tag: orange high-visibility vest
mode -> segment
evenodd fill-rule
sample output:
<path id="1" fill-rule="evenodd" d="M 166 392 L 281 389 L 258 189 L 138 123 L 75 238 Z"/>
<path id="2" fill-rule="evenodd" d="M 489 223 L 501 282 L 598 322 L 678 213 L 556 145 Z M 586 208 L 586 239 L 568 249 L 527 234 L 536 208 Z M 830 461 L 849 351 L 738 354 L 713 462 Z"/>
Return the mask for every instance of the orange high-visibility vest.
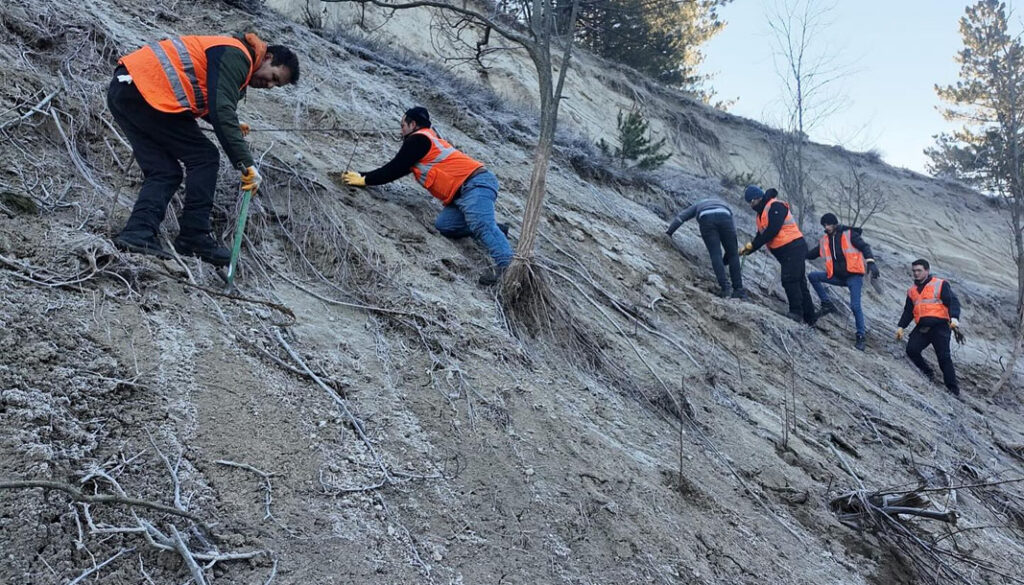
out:
<path id="1" fill-rule="evenodd" d="M 472 173 L 484 165 L 456 149 L 450 143 L 440 138 L 431 128 L 422 128 L 412 134 L 422 134 L 431 140 L 431 149 L 411 170 L 416 180 L 445 205 L 450 204 L 463 184 Z"/>
<path id="2" fill-rule="evenodd" d="M 768 218 L 769 207 L 776 202 L 783 204 L 787 208 L 787 213 L 783 225 L 775 237 L 766 245 L 770 249 L 775 249 L 798 239 L 803 238 L 803 234 L 799 229 L 790 211 L 790 206 L 785 202 L 775 199 L 771 199 L 764 207 L 761 213 L 758 215 L 756 223 L 758 232 L 763 232 L 768 226 L 769 221 Z"/>
<path id="3" fill-rule="evenodd" d="M 933 277 L 919 292 L 916 285 L 909 287 L 908 296 L 914 305 L 913 314 L 915 323 L 919 323 L 920 319 L 926 317 L 934 317 L 949 321 L 950 317 L 948 307 L 941 301 L 941 290 L 944 280 Z"/>
<path id="4" fill-rule="evenodd" d="M 841 250 L 845 258 L 847 270 L 848 274 L 862 275 L 866 273 L 863 253 L 852 244 L 852 238 L 850 230 L 844 230 L 840 237 Z M 826 260 L 826 270 L 827 278 L 832 278 L 834 273 L 833 258 L 832 252 L 830 248 L 830 236 L 826 234 L 821 238 L 820 249 L 821 254 Z"/>
<path id="5" fill-rule="evenodd" d="M 250 62 L 250 71 L 240 89 L 244 89 L 263 60 L 267 45 L 254 34 L 248 33 L 245 38 L 257 55 L 254 60 L 246 43 L 236 38 L 227 36 L 183 36 L 151 43 L 121 58 L 119 62 L 126 67 L 140 93 L 149 105 L 159 111 L 169 113 L 191 112 L 196 118 L 208 114 L 207 67 L 206 50 L 216 46 L 230 46 L 241 50 Z"/>

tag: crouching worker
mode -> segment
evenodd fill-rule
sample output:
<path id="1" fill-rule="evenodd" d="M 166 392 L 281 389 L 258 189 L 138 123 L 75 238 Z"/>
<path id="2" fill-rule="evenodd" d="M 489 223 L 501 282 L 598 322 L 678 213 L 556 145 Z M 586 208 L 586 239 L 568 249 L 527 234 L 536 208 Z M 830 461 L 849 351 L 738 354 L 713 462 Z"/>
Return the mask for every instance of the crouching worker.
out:
<path id="1" fill-rule="evenodd" d="M 495 217 L 495 203 L 499 187 L 497 178 L 479 162 L 462 153 L 442 138 L 432 129 L 428 111 L 422 107 L 412 107 L 399 122 L 403 143 L 395 157 L 382 167 L 366 173 L 347 170 L 341 176 L 347 185 L 361 187 L 385 184 L 396 180 L 411 172 L 416 180 L 444 205 L 435 222 L 435 226 L 442 235 L 455 240 L 471 235 L 489 251 L 495 266 L 484 272 L 477 281 L 482 285 L 496 284 L 513 258 L 513 252 L 506 235 L 508 226 L 498 226 Z"/>
<path id="2" fill-rule="evenodd" d="M 241 172 L 242 189 L 255 191 L 261 179 L 244 138 L 249 126 L 239 124 L 236 109 L 247 88 L 268 89 L 298 82 L 300 71 L 297 55 L 282 45 L 269 46 L 252 33 L 241 36 L 181 36 L 149 44 L 121 58 L 107 94 L 109 110 L 129 141 L 145 179 L 128 222 L 113 241 L 122 250 L 170 258 L 158 241 L 157 233 L 171 199 L 184 178 L 185 197 L 174 247 L 178 253 L 196 256 L 214 265 L 227 266 L 231 253 L 212 238 L 210 216 L 213 204 L 219 164 L 219 150 L 201 131 L 195 119 L 203 116 L 212 126 L 233 167 Z"/>
<path id="3" fill-rule="evenodd" d="M 837 310 L 823 284 L 847 287 L 850 293 L 850 306 L 854 316 L 856 329 L 855 348 L 863 352 L 865 345 L 865 322 L 861 303 L 864 275 L 870 273 L 874 279 L 878 277 L 878 271 L 870 247 L 861 237 L 862 229 L 839 225 L 838 217 L 831 213 L 825 213 L 820 220 L 825 232 L 818 245 L 808 253 L 807 259 L 825 258 L 825 271 L 816 271 L 808 273 L 808 279 L 821 301 L 819 318 Z"/>
<path id="4" fill-rule="evenodd" d="M 807 283 L 805 262 L 808 250 L 803 236 L 790 210 L 789 204 L 776 198 L 778 193 L 776 189 L 770 189 L 766 192 L 756 185 L 750 185 L 745 189 L 744 198 L 757 214 L 756 222 L 757 232 L 756 237 L 739 251 L 740 255 L 748 255 L 765 245 L 781 265 L 781 281 L 787 297 L 789 308 L 787 316 L 791 319 L 813 325 L 816 321 L 815 311 Z"/>
<path id="5" fill-rule="evenodd" d="M 671 238 L 676 230 L 689 219 L 697 218 L 700 234 L 709 253 L 712 265 L 719 287 L 718 296 L 723 297 L 743 298 L 747 296 L 742 283 L 742 274 L 735 227 L 731 210 L 723 200 L 715 198 L 709 198 L 698 201 L 679 213 L 668 227 L 666 234 Z M 729 278 L 727 279 L 725 267 L 726 262 L 729 266 Z M 724 258 L 722 253 L 724 247 Z"/>

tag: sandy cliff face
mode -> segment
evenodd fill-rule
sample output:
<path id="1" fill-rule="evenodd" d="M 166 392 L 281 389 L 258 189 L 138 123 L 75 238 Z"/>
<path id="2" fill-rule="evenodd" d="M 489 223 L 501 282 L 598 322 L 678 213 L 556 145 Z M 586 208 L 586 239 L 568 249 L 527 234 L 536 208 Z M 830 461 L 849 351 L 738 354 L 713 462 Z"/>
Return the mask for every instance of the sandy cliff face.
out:
<path id="1" fill-rule="evenodd" d="M 998 211 L 971 193 L 863 158 L 854 159 L 891 194 L 890 208 L 865 230 L 883 268 L 882 292 L 867 292 L 868 352 L 855 352 L 850 314 L 826 317 L 814 330 L 785 321 L 775 262 L 761 253 L 744 264 L 751 302 L 714 298 L 707 255 L 692 224 L 666 242 L 663 214 L 709 192 L 727 197 L 748 235 L 754 219 L 721 180 L 750 172 L 770 183 L 767 129 L 607 71 L 584 57 L 570 77 L 565 127 L 592 140 L 613 135 L 615 112 L 639 98 L 677 148 L 671 166 L 639 183 L 611 184 L 581 178 L 564 143 L 553 163 L 540 247 L 544 274 L 577 321 L 579 337 L 513 335 L 494 293 L 474 284 L 487 256 L 473 242 L 448 242 L 432 226 L 438 206 L 410 180 L 361 192 L 338 187 L 327 174 L 349 165 L 364 171 L 385 162 L 396 150 L 397 118 L 413 102 L 429 107 L 446 137 L 495 171 L 502 183 L 498 214 L 518 231 L 530 169 L 529 97 L 533 81 L 529 65 L 512 53 L 498 54 L 485 81 L 509 104 L 464 80 L 481 81 L 470 68 L 445 77 L 439 68 L 387 50 L 395 44 L 429 56 L 428 25 L 403 13 L 374 32 L 382 44 L 312 33 L 292 14 L 254 17 L 213 1 L 157 7 L 113 0 L 42 4 L 16 0 L 0 6 L 1 130 L 0 208 L 0 481 L 46 480 L 78 487 L 87 495 L 117 493 L 183 509 L 196 518 L 115 503 L 73 504 L 66 492 L 0 488 L 0 582 L 66 583 L 93 569 L 82 583 L 182 583 L 191 575 L 181 553 L 146 541 L 146 522 L 167 539 L 177 529 L 186 548 L 204 558 L 222 557 L 203 577 L 214 583 L 622 583 L 912 583 L 912 562 L 879 536 L 839 525 L 826 503 L 846 489 L 973 484 L 1021 476 L 1024 428 L 1016 390 L 994 396 L 987 391 L 1008 348 L 1013 279 Z M 302 54 L 303 80 L 297 88 L 250 93 L 240 113 L 254 128 L 341 128 L 330 133 L 256 132 L 249 139 L 266 178 L 247 231 L 239 299 L 219 296 L 220 280 L 197 261 L 163 262 L 113 252 L 108 239 L 126 217 L 141 179 L 102 104 L 116 56 L 159 36 L 252 28 Z M 966 397 L 959 402 L 920 376 L 891 337 L 908 282 L 906 264 L 925 255 L 960 293 L 969 343 L 954 352 Z M 1022 487 L 1008 484 L 938 493 L 937 507 L 957 509 L 964 531 L 941 542 L 1014 571 L 1021 552 Z M 224 168 L 214 219 L 219 234 L 229 234 L 236 214 L 236 172 Z M 845 169 L 853 155 L 815 146 L 814 167 L 824 178 Z M 947 529 L 924 521 L 907 524 L 922 539 L 942 537 Z M 1003 583 L 974 567 L 959 566 L 970 583 Z M 260 552 L 250 560 L 226 560 L 222 555 Z M 328 24 L 352 22 L 348 12 Z"/>

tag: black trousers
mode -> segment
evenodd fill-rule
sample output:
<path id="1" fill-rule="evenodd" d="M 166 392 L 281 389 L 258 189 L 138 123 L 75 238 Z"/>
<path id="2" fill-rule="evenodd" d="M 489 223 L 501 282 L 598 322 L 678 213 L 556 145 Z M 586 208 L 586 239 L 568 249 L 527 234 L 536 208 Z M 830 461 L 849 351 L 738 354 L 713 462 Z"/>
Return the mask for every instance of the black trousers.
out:
<path id="1" fill-rule="evenodd" d="M 743 289 L 740 259 L 738 253 L 736 231 L 732 216 L 728 213 L 708 213 L 698 219 L 700 233 L 709 253 L 713 269 L 719 285 L 723 290 L 728 290 L 730 279 L 734 290 Z M 726 277 L 725 264 L 722 253 L 723 248 L 729 265 L 729 281 Z"/>
<path id="2" fill-rule="evenodd" d="M 813 323 L 815 316 L 815 311 L 806 276 L 805 262 L 808 250 L 805 239 L 801 238 L 771 251 L 781 265 L 781 282 L 786 294 L 791 314 L 802 316 L 805 322 Z"/>
<path id="3" fill-rule="evenodd" d="M 191 113 L 169 114 L 153 109 L 145 100 L 134 85 L 118 81 L 117 76 L 128 72 L 120 65 L 108 89 L 107 100 L 110 111 L 132 146 L 134 156 L 144 174 L 144 181 L 130 217 L 123 231 L 156 234 L 165 215 L 167 206 L 184 178 L 186 190 L 184 205 L 179 222 L 182 235 L 207 233 L 211 230 L 210 213 L 212 209 L 219 164 L 219 152 L 216 146 L 204 136 Z"/>
<path id="4" fill-rule="evenodd" d="M 954 367 L 951 357 L 950 347 L 951 331 L 948 325 L 944 324 L 923 327 L 918 325 L 910 333 L 906 349 L 906 354 L 915 365 L 929 378 L 933 378 L 934 372 L 932 368 L 922 356 L 922 351 L 930 345 L 934 348 L 939 366 L 942 373 L 945 386 L 952 392 L 957 393 L 959 389 Z"/>

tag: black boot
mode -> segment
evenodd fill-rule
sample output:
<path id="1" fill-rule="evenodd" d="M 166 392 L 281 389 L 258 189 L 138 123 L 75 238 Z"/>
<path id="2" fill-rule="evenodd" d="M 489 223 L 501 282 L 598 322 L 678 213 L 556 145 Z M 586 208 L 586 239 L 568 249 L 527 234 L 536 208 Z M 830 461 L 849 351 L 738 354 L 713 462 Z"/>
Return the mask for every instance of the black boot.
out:
<path id="1" fill-rule="evenodd" d="M 145 254 L 167 259 L 172 257 L 159 243 L 154 233 L 147 231 L 136 231 L 122 230 L 113 240 L 114 246 L 123 251 Z"/>
<path id="2" fill-rule="evenodd" d="M 837 312 L 837 308 L 832 301 L 823 301 L 820 306 L 818 314 L 819 318 L 829 314 Z"/>
<path id="3" fill-rule="evenodd" d="M 181 234 L 174 240 L 174 247 L 179 254 L 198 257 L 215 266 L 222 267 L 230 265 L 231 252 L 226 247 L 219 245 L 208 233 L 198 234 Z"/>
<path id="4" fill-rule="evenodd" d="M 857 350 L 864 351 L 865 349 L 865 335 L 861 334 L 857 334 L 855 343 L 855 347 Z"/>
<path id="5" fill-rule="evenodd" d="M 478 284 L 482 286 L 492 286 L 498 283 L 501 279 L 505 271 L 506 267 L 492 267 L 483 272 L 478 279 Z"/>
<path id="6" fill-rule="evenodd" d="M 747 299 L 748 297 L 747 293 L 745 289 L 739 288 L 741 289 L 735 289 L 732 291 L 731 298 L 738 299 Z"/>

